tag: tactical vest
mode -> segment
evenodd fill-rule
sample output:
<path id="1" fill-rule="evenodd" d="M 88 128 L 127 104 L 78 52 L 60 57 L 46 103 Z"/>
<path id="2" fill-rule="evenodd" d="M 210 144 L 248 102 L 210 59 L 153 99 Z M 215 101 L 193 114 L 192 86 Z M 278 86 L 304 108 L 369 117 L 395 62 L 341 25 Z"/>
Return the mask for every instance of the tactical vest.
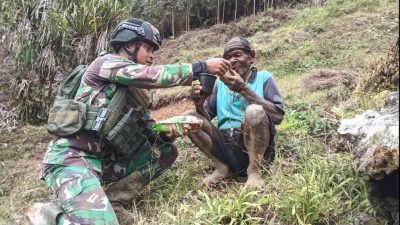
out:
<path id="1" fill-rule="evenodd" d="M 48 125 L 48 132 L 53 135 L 65 137 L 74 135 L 81 131 L 88 132 L 98 138 L 102 148 L 107 150 L 111 149 L 117 158 L 131 159 L 139 149 L 149 149 L 150 145 L 144 131 L 144 123 L 150 102 L 144 90 L 126 87 L 122 85 L 117 85 L 117 90 L 110 102 L 107 108 L 101 108 L 97 106 L 92 106 L 74 99 L 81 82 L 82 77 L 88 66 L 78 66 L 61 84 L 57 93 L 54 103 L 49 112 Z"/>

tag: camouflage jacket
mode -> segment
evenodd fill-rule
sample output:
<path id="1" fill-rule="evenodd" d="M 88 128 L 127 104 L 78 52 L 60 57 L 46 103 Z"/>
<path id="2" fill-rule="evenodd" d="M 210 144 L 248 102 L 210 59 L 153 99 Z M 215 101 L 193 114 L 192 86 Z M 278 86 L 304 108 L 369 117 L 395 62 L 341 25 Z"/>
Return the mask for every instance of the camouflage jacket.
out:
<path id="1" fill-rule="evenodd" d="M 83 76 L 81 84 L 75 99 L 86 103 L 92 105 L 103 107 L 107 107 L 117 89 L 116 83 L 132 87 L 143 88 L 163 88 L 181 85 L 191 85 L 193 75 L 204 71 L 205 66 L 204 62 L 199 62 L 192 64 L 175 64 L 154 66 L 150 66 L 137 64 L 124 57 L 113 54 L 108 54 L 97 58 L 91 63 Z M 108 151 L 102 151 L 98 139 L 90 136 L 87 132 L 80 132 L 75 135 L 70 137 L 54 137 L 48 146 L 43 162 L 48 167 L 53 164 L 75 166 L 80 166 L 92 169 L 96 171 L 101 171 L 101 166 L 98 159 L 109 156 L 102 154 Z M 153 123 L 149 112 L 148 113 L 148 124 Z"/>

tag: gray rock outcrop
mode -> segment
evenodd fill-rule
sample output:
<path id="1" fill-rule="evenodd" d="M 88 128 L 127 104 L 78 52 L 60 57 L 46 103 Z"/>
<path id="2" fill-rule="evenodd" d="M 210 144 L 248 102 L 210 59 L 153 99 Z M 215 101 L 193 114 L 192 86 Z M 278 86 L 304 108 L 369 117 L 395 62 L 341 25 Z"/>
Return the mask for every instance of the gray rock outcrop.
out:
<path id="1" fill-rule="evenodd" d="M 353 147 L 351 151 L 357 171 L 363 176 L 367 189 L 369 199 L 376 211 L 386 218 L 389 224 L 399 224 L 399 92 L 393 92 L 389 94 L 384 107 L 379 111 L 369 110 L 352 118 L 342 120 L 338 132 L 343 137 L 350 141 Z"/>

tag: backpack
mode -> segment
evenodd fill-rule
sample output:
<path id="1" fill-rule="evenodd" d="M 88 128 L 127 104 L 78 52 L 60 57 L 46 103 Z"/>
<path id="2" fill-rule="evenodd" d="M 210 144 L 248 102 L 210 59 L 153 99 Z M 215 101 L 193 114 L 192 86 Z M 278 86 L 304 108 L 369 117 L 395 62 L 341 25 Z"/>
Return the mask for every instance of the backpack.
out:
<path id="1" fill-rule="evenodd" d="M 80 85 L 82 77 L 88 67 L 85 65 L 80 65 L 73 70 L 62 82 L 57 92 L 53 106 L 49 109 L 48 125 L 47 129 L 49 133 L 54 135 L 61 136 L 69 136 L 75 134 L 83 128 L 87 111 L 87 107 L 85 103 L 74 100 L 76 94 Z"/>
<path id="2" fill-rule="evenodd" d="M 119 112 L 125 103 L 125 96 L 126 92 L 125 88 L 119 86 L 108 107 L 106 108 L 101 108 L 97 106 L 92 106 L 80 101 L 74 100 L 75 97 L 81 83 L 82 78 L 88 66 L 86 65 L 80 65 L 73 70 L 62 82 L 55 97 L 55 101 L 49 111 L 48 123 L 48 127 L 47 129 L 49 133 L 58 136 L 70 136 L 75 134 L 81 130 L 89 131 L 96 134 L 100 134 L 104 129 L 107 134 L 118 118 L 114 116 L 110 116 L 111 112 L 117 111 Z M 109 120 L 105 130 L 105 122 L 108 118 Z"/>

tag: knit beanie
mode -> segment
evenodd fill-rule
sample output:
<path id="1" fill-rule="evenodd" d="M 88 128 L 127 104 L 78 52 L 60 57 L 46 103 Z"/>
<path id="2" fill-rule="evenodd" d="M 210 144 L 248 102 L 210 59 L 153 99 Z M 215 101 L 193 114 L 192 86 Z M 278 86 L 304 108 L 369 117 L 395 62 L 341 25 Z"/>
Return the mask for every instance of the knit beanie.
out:
<path id="1" fill-rule="evenodd" d="M 246 52 L 250 52 L 252 49 L 252 47 L 248 40 L 242 37 L 234 37 L 226 43 L 224 47 L 223 58 L 225 58 L 227 53 L 234 50 L 242 50 Z"/>

